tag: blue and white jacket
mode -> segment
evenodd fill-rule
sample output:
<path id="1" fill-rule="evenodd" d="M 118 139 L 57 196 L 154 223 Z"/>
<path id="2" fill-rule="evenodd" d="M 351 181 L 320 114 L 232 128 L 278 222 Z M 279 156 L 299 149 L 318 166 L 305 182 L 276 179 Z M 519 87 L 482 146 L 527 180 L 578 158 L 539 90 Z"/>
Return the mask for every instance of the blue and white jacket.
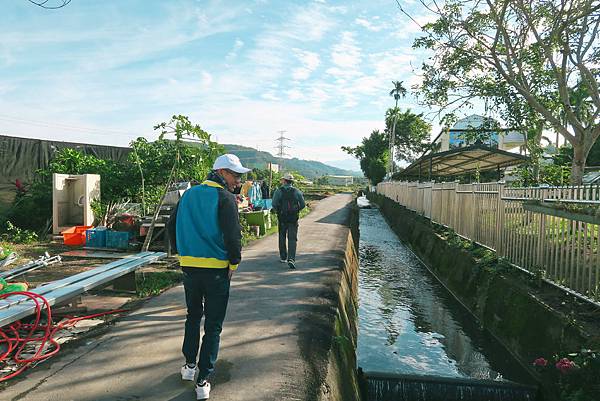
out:
<path id="1" fill-rule="evenodd" d="M 237 203 L 234 195 L 226 189 L 222 178 L 212 172 L 206 181 L 186 191 L 171 215 L 168 224 L 168 230 L 171 243 L 178 253 L 180 265 L 184 267 L 211 268 L 228 268 L 232 270 L 236 269 L 241 260 L 241 231 Z"/>

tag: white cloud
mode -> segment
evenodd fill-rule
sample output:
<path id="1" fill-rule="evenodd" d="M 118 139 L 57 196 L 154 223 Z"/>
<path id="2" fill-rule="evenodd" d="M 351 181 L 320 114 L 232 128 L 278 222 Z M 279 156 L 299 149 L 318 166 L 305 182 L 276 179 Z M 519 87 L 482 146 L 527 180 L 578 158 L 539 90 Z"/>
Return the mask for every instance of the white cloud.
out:
<path id="1" fill-rule="evenodd" d="M 283 35 L 293 39 L 305 42 L 320 41 L 326 33 L 330 31 L 335 25 L 335 21 L 325 12 L 325 8 L 319 4 L 312 4 L 307 7 L 296 9 L 290 9 L 292 15 L 291 20 L 285 24 Z"/>
<path id="2" fill-rule="evenodd" d="M 313 71 L 318 68 L 321 62 L 320 60 L 320 56 L 316 53 L 295 48 L 293 51 L 297 59 L 301 64 L 302 66 L 294 69 L 292 72 L 292 78 L 296 81 L 300 81 L 308 79 Z"/>
<path id="3" fill-rule="evenodd" d="M 433 22 L 437 19 L 436 14 L 424 14 L 422 15 L 417 15 L 413 16 L 413 20 L 404 15 L 400 17 L 395 21 L 395 25 L 397 28 L 392 34 L 392 36 L 398 39 L 403 40 L 412 39 L 420 33 L 422 33 L 421 27 L 428 23 Z"/>
<path id="4" fill-rule="evenodd" d="M 376 53 L 370 55 L 370 62 L 374 67 L 374 74 L 381 79 L 386 80 L 403 80 L 405 76 L 411 73 L 411 62 L 417 61 L 416 60 L 415 56 L 411 55 L 409 49 L 397 48 L 389 51 Z"/>
<path id="5" fill-rule="evenodd" d="M 300 81 L 305 80 L 309 78 L 312 71 L 308 68 L 300 67 L 301 68 L 297 68 L 292 71 L 292 76 L 293 80 L 298 81 Z"/>
<path id="6" fill-rule="evenodd" d="M 291 101 L 295 101 L 300 100 L 305 98 L 303 92 L 298 89 L 291 89 L 287 91 L 286 92 L 286 93 Z"/>
<path id="7" fill-rule="evenodd" d="M 343 68 L 355 69 L 361 63 L 361 50 L 357 45 L 354 36 L 356 35 L 348 31 L 342 33 L 342 37 L 340 42 L 334 46 L 331 55 L 333 63 L 337 66 Z"/>
<path id="8" fill-rule="evenodd" d="M 281 99 L 271 92 L 268 92 L 263 94 L 262 93 L 261 98 L 262 98 L 266 100 L 278 101 L 281 100 Z"/>
<path id="9" fill-rule="evenodd" d="M 302 64 L 298 66 L 292 66 L 289 57 L 290 49 L 296 49 L 300 45 L 304 46 L 311 43 L 319 43 L 336 25 L 336 21 L 321 4 L 312 3 L 302 7 L 292 7 L 286 10 L 285 20 L 277 24 L 269 24 L 269 27 L 258 35 L 254 42 L 254 46 L 246 53 L 251 65 L 247 66 L 254 69 L 254 73 L 258 81 L 263 85 L 277 81 L 283 77 L 289 77 L 290 71 L 294 80 L 298 81 L 307 80 L 320 63 L 320 56 L 315 52 L 302 51 Z"/>
<path id="10" fill-rule="evenodd" d="M 237 58 L 239 51 L 243 48 L 244 44 L 244 42 L 238 38 L 235 42 L 231 51 L 225 57 L 227 61 L 231 61 Z"/>
<path id="11" fill-rule="evenodd" d="M 370 31 L 377 32 L 381 31 L 384 27 L 385 26 L 380 25 L 376 25 L 364 18 L 358 18 L 354 20 L 356 24 L 365 28 Z M 374 18 L 372 19 L 376 19 L 378 18 Z"/>
<path id="12" fill-rule="evenodd" d="M 331 60 L 334 66 L 327 69 L 326 72 L 335 79 L 337 84 L 344 85 L 348 81 L 353 81 L 362 76 L 361 65 L 362 58 L 361 49 L 358 47 L 353 33 L 349 32 L 343 32 L 341 36 L 341 40 L 333 46 L 331 54 Z"/>
<path id="13" fill-rule="evenodd" d="M 201 76 L 201 83 L 203 87 L 208 87 L 212 84 L 213 80 L 213 78 L 211 74 L 205 71 L 202 71 Z"/>

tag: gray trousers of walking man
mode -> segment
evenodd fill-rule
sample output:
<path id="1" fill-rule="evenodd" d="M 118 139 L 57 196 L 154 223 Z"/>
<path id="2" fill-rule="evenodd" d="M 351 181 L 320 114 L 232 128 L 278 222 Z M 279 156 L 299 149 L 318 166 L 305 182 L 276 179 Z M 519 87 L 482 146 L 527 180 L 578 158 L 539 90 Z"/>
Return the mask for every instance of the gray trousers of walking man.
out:
<path id="1" fill-rule="evenodd" d="M 297 241 L 298 225 L 298 221 L 292 222 L 283 222 L 279 221 L 278 225 L 279 233 L 279 244 L 280 260 L 290 260 L 295 261 L 296 253 Z M 286 237 L 287 239 L 287 248 L 286 245 Z"/>

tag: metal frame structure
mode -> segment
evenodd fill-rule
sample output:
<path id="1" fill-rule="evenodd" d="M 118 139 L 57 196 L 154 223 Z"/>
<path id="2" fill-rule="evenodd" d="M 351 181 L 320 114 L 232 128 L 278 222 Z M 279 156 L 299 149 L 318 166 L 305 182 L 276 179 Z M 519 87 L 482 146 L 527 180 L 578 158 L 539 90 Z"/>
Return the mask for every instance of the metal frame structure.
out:
<path id="1" fill-rule="evenodd" d="M 133 272 L 143 266 L 168 256 L 163 252 L 142 252 L 126 258 L 118 260 L 78 274 L 40 286 L 30 291 L 44 297 L 51 306 L 63 303 L 85 292 Z M 35 304 L 31 299 L 24 296 L 15 296 L 0 301 L 0 327 L 4 326 L 29 315 L 35 312 L 36 308 Z"/>
<path id="2" fill-rule="evenodd" d="M 433 153 L 425 155 L 410 165 L 399 174 L 403 177 L 428 178 L 439 176 L 454 176 L 479 171 L 499 170 L 499 169 L 524 163 L 528 160 L 527 156 L 522 155 L 489 147 L 481 144 L 477 144 L 469 146 L 437 153 Z"/>

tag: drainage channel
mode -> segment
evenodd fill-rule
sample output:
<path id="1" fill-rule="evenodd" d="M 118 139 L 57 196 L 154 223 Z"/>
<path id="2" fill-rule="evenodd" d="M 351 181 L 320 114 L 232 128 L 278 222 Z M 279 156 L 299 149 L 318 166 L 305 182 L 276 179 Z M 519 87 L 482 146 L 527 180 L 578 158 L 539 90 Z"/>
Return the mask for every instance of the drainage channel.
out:
<path id="1" fill-rule="evenodd" d="M 462 307 L 433 276 L 405 244 L 400 241 L 377 209 L 360 209 L 359 329 L 357 356 L 359 367 L 363 373 L 363 400 L 368 401 L 503 401 L 536 400 L 536 389 L 531 378 L 518 362 L 488 333 L 479 327 L 472 315 Z"/>

